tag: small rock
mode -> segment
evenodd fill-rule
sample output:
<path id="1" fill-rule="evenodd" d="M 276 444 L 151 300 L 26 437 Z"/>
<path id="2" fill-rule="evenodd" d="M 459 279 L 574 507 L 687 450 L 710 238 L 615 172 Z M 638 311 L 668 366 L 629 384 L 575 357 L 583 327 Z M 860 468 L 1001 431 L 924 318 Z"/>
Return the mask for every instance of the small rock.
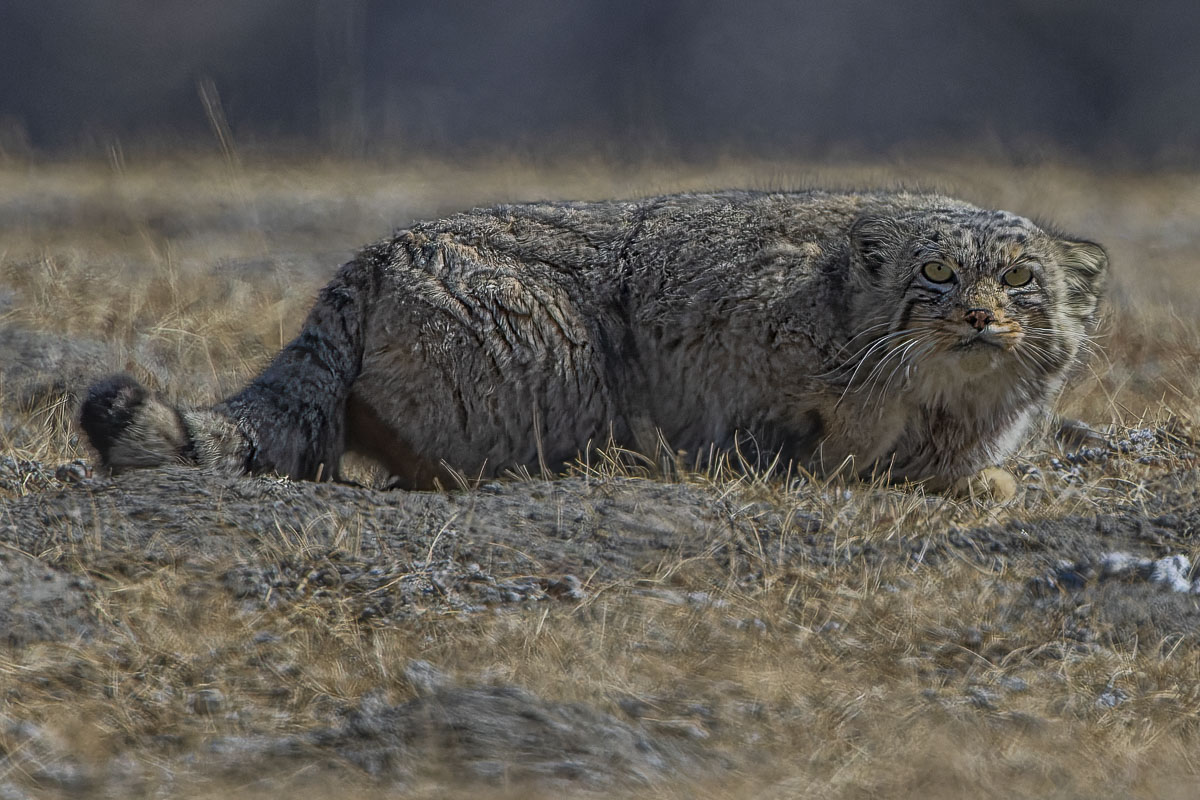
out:
<path id="1" fill-rule="evenodd" d="M 74 460 L 56 467 L 55 476 L 57 480 L 65 482 L 76 483 L 93 477 L 93 472 L 91 466 L 79 459 Z"/>
<path id="2" fill-rule="evenodd" d="M 1102 709 L 1114 708 L 1125 703 L 1129 700 L 1128 694 L 1121 688 L 1110 687 L 1100 694 L 1095 702 L 1096 707 Z"/>
<path id="3" fill-rule="evenodd" d="M 1152 582 L 1163 585 L 1177 592 L 1190 592 L 1192 588 L 1192 583 L 1189 577 L 1191 570 L 1191 565 L 1187 555 L 1177 554 L 1156 560 L 1153 564 L 1150 578 Z"/>
<path id="4" fill-rule="evenodd" d="M 545 593 L 555 599 L 580 601 L 586 599 L 587 595 L 583 589 L 580 579 L 573 574 L 563 575 L 560 579 L 548 581 L 545 586 Z"/>

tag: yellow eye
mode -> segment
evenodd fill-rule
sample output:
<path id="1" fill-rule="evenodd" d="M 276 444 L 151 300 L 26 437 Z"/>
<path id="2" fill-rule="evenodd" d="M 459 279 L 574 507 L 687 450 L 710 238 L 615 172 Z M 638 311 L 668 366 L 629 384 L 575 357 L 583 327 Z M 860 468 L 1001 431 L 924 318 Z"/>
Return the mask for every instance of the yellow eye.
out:
<path id="1" fill-rule="evenodd" d="M 925 278 L 935 283 L 945 283 L 954 278 L 954 271 L 943 262 L 934 261 L 926 263 L 921 270 Z"/>
<path id="2" fill-rule="evenodd" d="M 1027 285 L 1032 279 L 1032 272 L 1029 267 L 1019 266 L 1011 269 L 1004 273 L 1002 279 L 1005 284 L 1010 287 L 1019 287 Z"/>

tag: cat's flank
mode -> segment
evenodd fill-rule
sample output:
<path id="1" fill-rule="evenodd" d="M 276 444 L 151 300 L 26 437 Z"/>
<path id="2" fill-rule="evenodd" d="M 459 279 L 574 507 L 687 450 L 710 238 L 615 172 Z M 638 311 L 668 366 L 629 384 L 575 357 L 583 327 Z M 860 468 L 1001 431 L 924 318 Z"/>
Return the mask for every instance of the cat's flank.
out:
<path id="1" fill-rule="evenodd" d="M 946 488 L 1010 456 L 1050 406 L 1088 342 L 1108 266 L 1104 249 L 1016 217 L 935 194 L 793 192 L 733 192 L 673 195 L 637 201 L 496 206 L 419 224 L 365 249 L 325 286 L 298 336 L 243 390 L 210 408 L 177 409 L 124 375 L 93 385 L 81 410 L 81 424 L 104 464 L 114 470 L 179 462 L 236 472 L 275 472 L 301 479 L 337 479 L 342 453 L 355 450 L 381 462 L 404 488 L 451 486 L 451 470 L 473 478 L 520 468 L 560 467 L 590 448 L 612 443 L 646 453 L 665 445 L 694 455 L 736 450 L 743 459 L 788 462 L 824 475 L 839 470 Z"/>

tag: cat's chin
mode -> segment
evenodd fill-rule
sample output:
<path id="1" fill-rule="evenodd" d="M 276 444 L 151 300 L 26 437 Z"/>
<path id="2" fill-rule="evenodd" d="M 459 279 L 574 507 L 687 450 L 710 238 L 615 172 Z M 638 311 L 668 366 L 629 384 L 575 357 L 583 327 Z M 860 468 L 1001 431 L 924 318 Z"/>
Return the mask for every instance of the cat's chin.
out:
<path id="1" fill-rule="evenodd" d="M 1010 347 L 1001 343 L 987 342 L 978 339 L 956 346 L 948 350 L 932 364 L 930 372 L 938 376 L 937 383 L 949 385 L 972 382 L 985 375 L 996 377 L 1007 376 L 1014 365 Z"/>

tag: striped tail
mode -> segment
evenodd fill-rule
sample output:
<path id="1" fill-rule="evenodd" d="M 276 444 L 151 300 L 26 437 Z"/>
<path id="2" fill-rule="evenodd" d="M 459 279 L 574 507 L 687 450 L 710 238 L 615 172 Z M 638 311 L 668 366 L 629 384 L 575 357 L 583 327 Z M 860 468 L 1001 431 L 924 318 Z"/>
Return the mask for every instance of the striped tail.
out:
<path id="1" fill-rule="evenodd" d="M 336 479 L 345 445 L 345 410 L 351 387 L 361 368 L 368 311 L 390 257 L 391 245 L 381 244 L 364 249 L 356 259 L 345 265 L 321 292 L 299 335 L 278 354 L 266 369 L 239 392 L 209 409 L 177 409 L 127 376 L 112 376 L 92 386 L 81 408 L 80 424 L 104 465 L 113 471 L 181 462 L 236 473 L 274 472 L 298 479 Z"/>

